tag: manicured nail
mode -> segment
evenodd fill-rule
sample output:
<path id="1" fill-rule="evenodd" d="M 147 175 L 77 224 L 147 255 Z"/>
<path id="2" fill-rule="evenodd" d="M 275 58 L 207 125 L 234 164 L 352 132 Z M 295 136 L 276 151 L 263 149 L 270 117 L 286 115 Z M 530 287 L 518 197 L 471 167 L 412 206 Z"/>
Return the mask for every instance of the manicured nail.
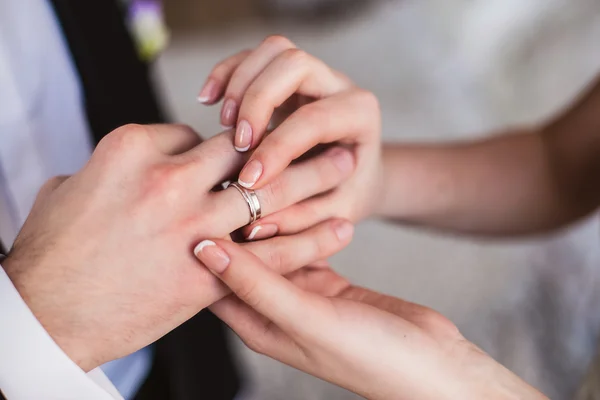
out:
<path id="1" fill-rule="evenodd" d="M 197 98 L 198 102 L 203 103 L 207 103 L 213 101 L 216 96 L 217 83 L 214 79 L 209 79 L 204 86 L 200 92 Z"/>
<path id="2" fill-rule="evenodd" d="M 248 234 L 247 240 L 251 241 L 252 240 L 260 240 L 270 238 L 277 234 L 278 226 L 274 224 L 266 224 L 264 225 L 258 225 L 254 227 L 249 235 Z"/>
<path id="3" fill-rule="evenodd" d="M 353 156 L 351 152 L 345 149 L 338 147 L 328 150 L 327 156 L 331 157 L 333 161 L 340 171 L 344 173 L 350 173 L 354 168 L 354 160 Z"/>
<path id="4" fill-rule="evenodd" d="M 194 252 L 197 258 L 202 262 L 203 262 L 208 269 L 217 274 L 222 274 L 226 270 L 230 263 L 230 259 L 226 252 L 218 246 L 212 241 L 208 240 L 204 240 L 195 247 Z"/>
<path id="5" fill-rule="evenodd" d="M 263 170 L 263 167 L 260 161 L 256 160 L 252 160 L 248 162 L 241 172 L 238 179 L 238 183 L 242 186 L 246 188 L 251 188 L 258 180 L 262 174 Z"/>
<path id="6" fill-rule="evenodd" d="M 234 145 L 235 149 L 240 152 L 246 152 L 250 148 L 252 140 L 252 128 L 248 121 L 244 120 L 238 122 L 235 138 Z"/>
<path id="7" fill-rule="evenodd" d="M 354 226 L 350 223 L 346 221 L 342 221 L 335 224 L 334 229 L 337 236 L 340 241 L 345 241 L 350 238 L 353 234 L 354 230 Z"/>
<path id="8" fill-rule="evenodd" d="M 231 99 L 227 99 L 223 106 L 221 118 L 221 122 L 224 127 L 230 127 L 234 126 L 237 115 L 237 105 L 235 101 Z"/>

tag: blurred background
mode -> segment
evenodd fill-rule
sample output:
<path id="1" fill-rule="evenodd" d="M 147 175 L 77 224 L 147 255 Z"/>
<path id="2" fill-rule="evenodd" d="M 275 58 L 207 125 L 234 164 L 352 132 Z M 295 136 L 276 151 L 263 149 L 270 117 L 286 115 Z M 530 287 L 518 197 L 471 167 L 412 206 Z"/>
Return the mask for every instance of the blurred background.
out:
<path id="1" fill-rule="evenodd" d="M 218 107 L 206 108 L 195 101 L 197 93 L 213 65 L 227 56 L 258 44 L 268 34 L 285 34 L 299 46 L 350 76 L 357 84 L 376 93 L 382 106 L 384 139 L 392 141 L 448 140 L 497 133 L 514 124 L 535 124 L 565 106 L 600 70 L 600 3 L 596 0 L 404 0 L 393 1 L 307 0 L 165 0 L 164 5 L 171 36 L 169 45 L 156 64 L 154 71 L 174 120 L 192 125 L 206 137 L 219 132 Z M 512 242 L 452 237 L 370 221 L 359 226 L 352 245 L 332 260 L 335 268 L 356 283 L 435 308 L 457 323 L 464 335 L 553 399 L 568 399 L 576 391 L 596 350 L 600 319 L 597 305 L 600 300 L 600 227 L 595 217 L 570 230 L 555 236 Z M 247 399 L 328 400 L 357 398 L 349 393 L 246 350 L 233 336 L 239 358 L 250 382 Z"/>

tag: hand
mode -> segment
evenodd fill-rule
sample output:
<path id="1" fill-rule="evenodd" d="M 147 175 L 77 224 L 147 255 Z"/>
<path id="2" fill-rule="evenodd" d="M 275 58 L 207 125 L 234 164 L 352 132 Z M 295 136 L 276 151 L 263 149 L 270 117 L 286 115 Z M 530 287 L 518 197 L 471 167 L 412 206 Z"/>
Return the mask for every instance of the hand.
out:
<path id="1" fill-rule="evenodd" d="M 438 313 L 425 307 L 354 286 L 328 268 L 305 268 L 288 275 L 289 281 L 271 271 L 257 258 L 234 243 L 216 240 L 203 242 L 195 249 L 199 260 L 226 284 L 235 293 L 214 304 L 210 309 L 232 328 L 251 349 L 266 355 L 371 399 L 543 399 L 543 395 L 527 385 L 464 338 L 450 321 Z"/>
<path id="2" fill-rule="evenodd" d="M 345 77 L 296 47 L 284 37 L 274 36 L 268 38 L 255 50 L 240 53 L 218 64 L 210 75 L 199 98 L 210 105 L 225 96 L 221 120 L 224 125 L 236 125 L 235 148 L 242 152 L 256 148 L 239 176 L 239 183 L 247 187 L 260 188 L 272 181 L 293 161 L 318 144 L 338 142 L 354 149 L 357 165 L 352 177 L 326 195 L 302 202 L 246 228 L 245 233 L 252 239 L 297 232 L 331 217 L 342 217 L 355 221 L 370 215 L 381 190 L 380 115 L 377 100 L 373 94 L 356 87 Z M 263 139 L 268 125 L 277 110 L 289 111 L 291 105 L 293 113 L 271 133 Z"/>
<path id="3" fill-rule="evenodd" d="M 243 160 L 231 146 L 231 132 L 219 135 L 195 147 L 200 140 L 192 130 L 181 126 L 126 126 L 110 134 L 101 142 L 86 166 L 72 177 L 52 179 L 42 190 L 3 267 L 33 313 L 60 347 L 86 371 L 102 363 L 128 354 L 153 342 L 229 292 L 212 274 L 197 265 L 192 249 L 202 237 L 212 236 L 223 237 L 247 223 L 249 215 L 248 207 L 236 190 L 230 189 L 215 193 L 210 190 L 237 171 Z M 338 149 L 321 157 L 287 169 L 272 186 L 256 191 L 266 215 L 336 185 L 352 171 L 352 154 Z M 327 222 L 297 236 L 280 238 L 248 247 L 273 268 L 283 273 L 309 262 L 325 258 L 343 247 L 351 239 L 334 234 L 340 223 Z"/>

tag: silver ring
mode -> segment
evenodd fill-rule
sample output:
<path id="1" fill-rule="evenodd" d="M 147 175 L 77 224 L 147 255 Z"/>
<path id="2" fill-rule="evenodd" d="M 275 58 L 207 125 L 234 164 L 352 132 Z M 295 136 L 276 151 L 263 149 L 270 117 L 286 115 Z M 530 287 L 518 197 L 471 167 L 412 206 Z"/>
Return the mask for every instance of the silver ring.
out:
<path id="1" fill-rule="evenodd" d="M 250 219 L 249 224 L 253 223 L 262 217 L 262 210 L 259 199 L 254 190 L 248 189 L 240 185 L 236 182 L 233 182 L 228 185 L 228 187 L 233 187 L 239 191 L 243 198 L 246 202 L 249 208 L 250 212 Z"/>

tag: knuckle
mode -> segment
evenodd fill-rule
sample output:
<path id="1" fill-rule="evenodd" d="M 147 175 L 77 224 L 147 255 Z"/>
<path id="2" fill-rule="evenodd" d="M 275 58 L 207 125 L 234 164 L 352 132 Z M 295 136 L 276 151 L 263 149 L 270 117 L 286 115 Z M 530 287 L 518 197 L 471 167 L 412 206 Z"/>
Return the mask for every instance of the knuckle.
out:
<path id="1" fill-rule="evenodd" d="M 286 255 L 281 251 L 280 246 L 275 245 L 269 250 L 268 255 L 267 265 L 273 270 L 277 271 L 281 271 L 288 263 Z"/>
<path id="2" fill-rule="evenodd" d="M 181 132 L 189 136 L 193 136 L 195 137 L 199 135 L 197 133 L 190 125 L 182 123 L 175 123 L 170 126 Z"/>
<path id="3" fill-rule="evenodd" d="M 287 64 L 291 67 L 301 65 L 307 62 L 311 57 L 308 53 L 303 50 L 295 48 L 291 48 L 284 51 L 280 56 L 285 62 Z"/>
<path id="4" fill-rule="evenodd" d="M 367 90 L 361 89 L 357 89 L 356 95 L 360 103 L 365 107 L 371 110 L 379 110 L 380 106 L 379 101 L 376 95 L 372 92 Z"/>
<path id="5" fill-rule="evenodd" d="M 280 177 L 275 179 L 261 190 L 263 197 L 261 200 L 261 204 L 271 212 L 275 210 L 277 204 L 282 202 L 283 200 L 284 191 L 283 182 Z"/>
<path id="6" fill-rule="evenodd" d="M 254 76 L 248 71 L 238 68 L 232 76 L 229 84 L 226 90 L 225 97 L 232 99 L 239 103 L 243 100 L 246 102 L 248 98 L 252 99 L 255 95 L 257 98 L 260 93 L 253 89 L 254 84 L 252 83 Z"/>
<path id="7" fill-rule="evenodd" d="M 362 89 L 356 89 L 355 95 L 357 100 L 358 108 L 365 117 L 365 123 L 369 124 L 370 126 L 374 125 L 377 127 L 373 130 L 379 134 L 380 130 L 381 122 L 381 109 L 379 101 L 376 95 L 369 91 Z"/>
<path id="8" fill-rule="evenodd" d="M 256 309 L 260 308 L 261 303 L 260 296 L 256 294 L 258 294 L 257 284 L 253 282 L 247 282 L 241 286 L 235 291 L 236 295 L 249 305 L 252 308 Z"/>
<path id="9" fill-rule="evenodd" d="M 118 128 L 107 135 L 101 140 L 98 146 L 101 152 L 112 154 L 131 153 L 145 149 L 149 144 L 150 140 L 147 128 L 141 125 L 133 124 L 129 124 Z"/>
<path id="10" fill-rule="evenodd" d="M 257 107 L 263 100 L 266 96 L 266 92 L 257 87 L 256 85 L 252 84 L 246 91 L 243 95 L 244 99 L 244 104 L 245 108 L 251 110 Z"/>
<path id="11" fill-rule="evenodd" d="M 209 77 L 214 79 L 221 83 L 225 83 L 226 79 L 231 75 L 231 71 L 238 67 L 240 62 L 246 58 L 251 54 L 252 50 L 246 49 L 237 54 L 224 60 L 223 60 L 214 66 L 209 75 Z"/>
<path id="12" fill-rule="evenodd" d="M 210 77 L 218 81 L 222 81 L 223 80 L 229 75 L 230 71 L 233 67 L 229 65 L 224 63 L 218 63 L 213 69 L 210 74 Z"/>
<path id="13" fill-rule="evenodd" d="M 303 121 L 303 125 L 307 123 L 320 125 L 324 123 L 329 120 L 331 110 L 329 110 L 318 102 L 314 102 L 303 106 L 299 108 L 297 112 L 293 115 L 298 119 Z"/>
<path id="14" fill-rule="evenodd" d="M 268 351 L 268 347 L 264 340 L 262 335 L 252 335 L 248 337 L 242 338 L 243 343 L 251 350 L 257 353 L 262 355 L 266 355 Z"/>
<path id="15" fill-rule="evenodd" d="M 164 163 L 152 167 L 147 170 L 144 182 L 145 187 L 142 193 L 144 198 L 153 200 L 154 199 L 164 202 L 166 206 L 175 206 L 185 194 L 185 189 L 186 185 L 181 166 L 170 163 Z"/>
<path id="16" fill-rule="evenodd" d="M 289 218 L 289 224 L 285 227 L 284 224 L 285 220 L 280 223 L 283 227 L 279 230 L 284 230 L 286 233 L 293 229 L 297 231 L 313 226 L 322 221 L 320 220 L 323 218 L 320 212 L 312 205 L 308 202 L 300 202 L 295 205 L 296 211 L 296 218 Z"/>
<path id="17" fill-rule="evenodd" d="M 295 48 L 295 45 L 291 40 L 284 36 L 280 35 L 269 35 L 263 40 L 262 45 L 279 48 Z"/>

